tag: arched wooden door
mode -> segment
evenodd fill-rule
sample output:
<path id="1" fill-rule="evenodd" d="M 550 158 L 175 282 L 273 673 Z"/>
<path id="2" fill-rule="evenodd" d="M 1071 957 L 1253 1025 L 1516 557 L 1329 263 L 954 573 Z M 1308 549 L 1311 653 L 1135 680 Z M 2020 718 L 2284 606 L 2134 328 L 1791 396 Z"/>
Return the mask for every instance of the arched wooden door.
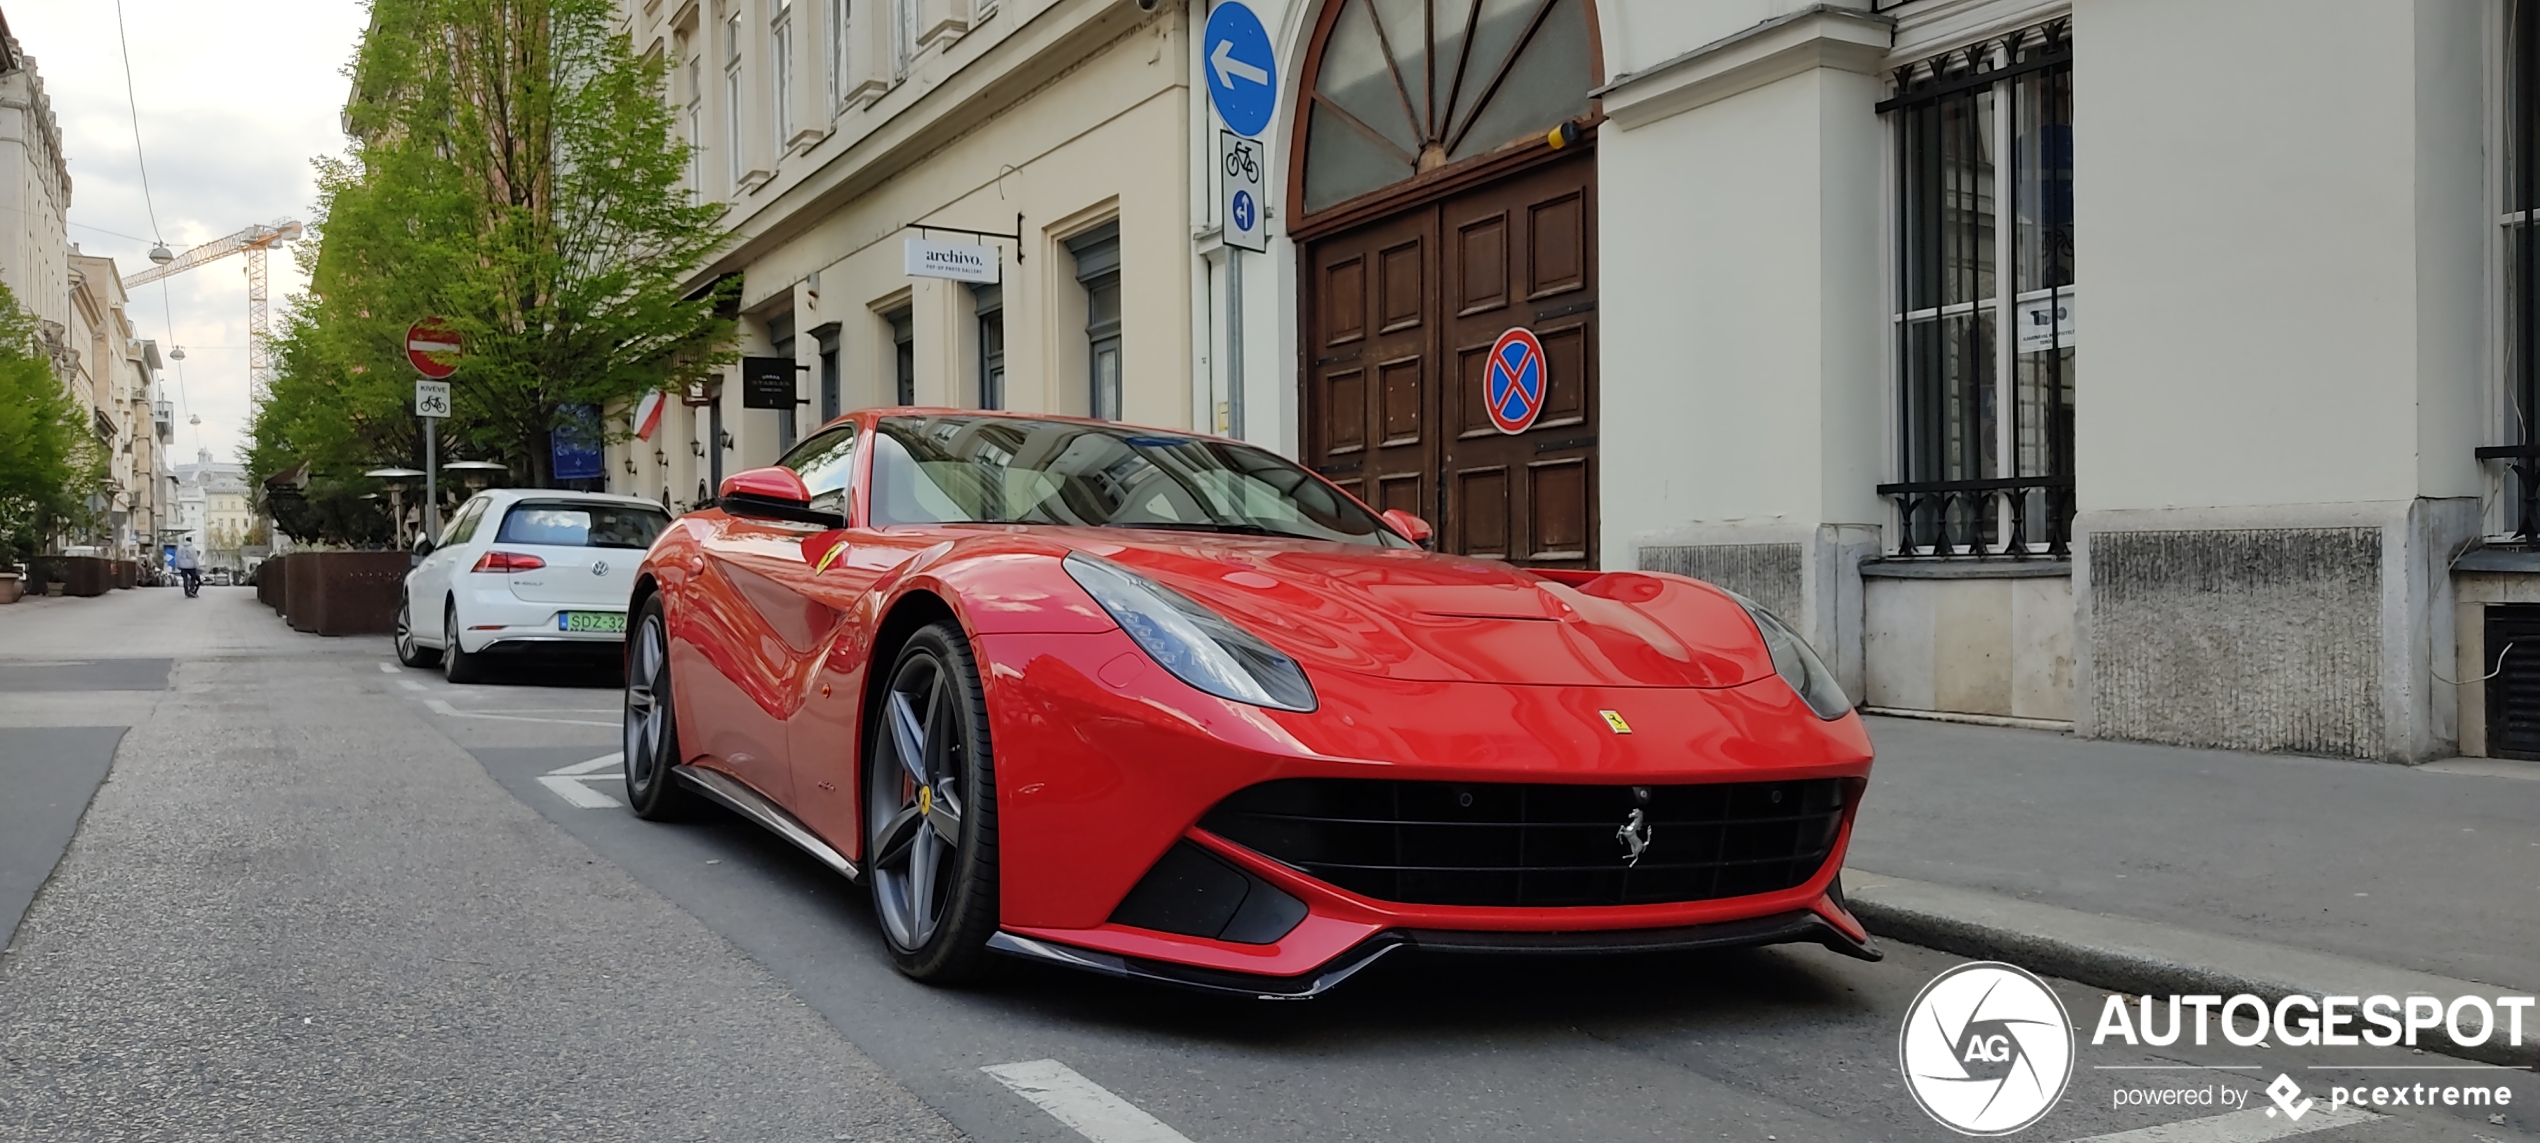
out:
<path id="1" fill-rule="evenodd" d="M 1309 52 L 1298 130 L 1304 161 L 1292 166 L 1291 228 L 1300 243 L 1302 443 L 1309 464 L 1379 508 L 1403 508 L 1436 522 L 1440 550 L 1547 566 L 1594 566 L 1597 556 L 1596 210 L 1592 89 L 1600 82 L 1591 4 L 1586 0 L 1326 0 Z M 1483 372 L 1491 344 L 1510 327 L 1530 328 L 1542 343 L 1550 375 L 1541 413 L 1525 433 L 1503 434 L 1484 409 Z"/>

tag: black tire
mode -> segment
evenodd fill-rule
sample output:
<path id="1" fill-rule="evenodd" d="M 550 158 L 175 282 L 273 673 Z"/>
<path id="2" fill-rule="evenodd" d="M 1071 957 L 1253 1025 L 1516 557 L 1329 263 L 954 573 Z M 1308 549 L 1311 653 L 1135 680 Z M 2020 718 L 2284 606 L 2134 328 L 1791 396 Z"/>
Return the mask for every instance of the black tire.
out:
<path id="1" fill-rule="evenodd" d="M 410 600 L 401 597 L 401 604 L 396 616 L 393 637 L 397 660 L 401 665 L 411 668 L 428 668 L 438 665 L 442 654 L 430 648 L 422 647 L 413 637 Z"/>
<path id="2" fill-rule="evenodd" d="M 693 796 L 671 772 L 682 759 L 677 737 L 664 607 L 658 594 L 647 599 L 627 637 L 624 715 L 621 742 L 625 785 L 630 807 L 637 816 L 652 821 L 676 820 L 686 812 Z"/>
<path id="3" fill-rule="evenodd" d="M 454 603 L 445 612 L 444 632 L 445 644 L 441 656 L 441 663 L 446 681 L 455 684 L 468 684 L 482 681 L 483 671 L 481 655 L 464 652 L 459 640 L 459 630 Z"/>
<path id="4" fill-rule="evenodd" d="M 887 946 L 897 970 L 922 983 L 948 985 L 978 979 L 996 966 L 986 942 L 998 929 L 999 905 L 994 767 L 986 705 L 974 657 L 959 624 L 947 619 L 917 631 L 899 652 L 869 723 L 865 760 L 867 876 Z M 912 768 L 902 761 L 911 741 L 921 762 Z M 920 774 L 926 776 L 927 797 L 918 796 Z"/>

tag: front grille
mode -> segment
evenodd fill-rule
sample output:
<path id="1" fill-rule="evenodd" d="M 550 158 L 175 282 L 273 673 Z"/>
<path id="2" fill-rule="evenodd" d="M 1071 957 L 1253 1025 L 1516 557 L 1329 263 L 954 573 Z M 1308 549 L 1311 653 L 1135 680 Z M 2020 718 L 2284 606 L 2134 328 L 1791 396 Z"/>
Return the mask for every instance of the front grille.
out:
<path id="1" fill-rule="evenodd" d="M 1638 786 L 1426 782 L 1348 779 L 1290 779 L 1250 786 L 1219 803 L 1201 822 L 1203 829 L 1367 898 L 1411 904 L 1478 906 L 1594 906 L 1696 901 L 1766 893 L 1802 885 L 1824 865 L 1835 843 L 1850 789 L 1846 779 Z M 1629 861 L 1629 836 L 1646 840 L 1637 863 Z M 1644 830 L 1631 829 L 1635 809 Z"/>

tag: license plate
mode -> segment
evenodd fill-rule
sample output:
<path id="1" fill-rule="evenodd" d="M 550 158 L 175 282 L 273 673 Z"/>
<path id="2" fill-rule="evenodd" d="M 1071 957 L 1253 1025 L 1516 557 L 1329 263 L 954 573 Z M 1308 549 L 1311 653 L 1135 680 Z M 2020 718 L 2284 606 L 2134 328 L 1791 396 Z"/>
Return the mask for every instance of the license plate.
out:
<path id="1" fill-rule="evenodd" d="M 624 613 L 608 612 L 565 612 L 559 616 L 559 629 L 568 632 L 598 632 L 623 633 L 627 627 Z"/>

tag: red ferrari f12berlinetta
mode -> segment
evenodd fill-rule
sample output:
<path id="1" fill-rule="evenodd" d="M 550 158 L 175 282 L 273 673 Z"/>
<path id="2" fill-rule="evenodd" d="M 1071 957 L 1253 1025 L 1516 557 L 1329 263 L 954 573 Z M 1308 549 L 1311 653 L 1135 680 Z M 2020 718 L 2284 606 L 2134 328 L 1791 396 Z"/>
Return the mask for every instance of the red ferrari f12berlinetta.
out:
<path id="1" fill-rule="evenodd" d="M 729 477 L 715 505 L 675 520 L 649 552 L 632 587 L 624 709 L 624 778 L 636 813 L 660 819 L 703 797 L 756 821 L 869 889 L 898 969 L 924 982 L 959 982 L 1004 954 L 1184 986 L 1278 999 L 1315 996 L 1390 953 L 1597 953 L 1807 942 L 1866 959 L 1879 955 L 1843 901 L 1838 874 L 1873 756 L 1863 724 L 1834 678 L 1792 627 L 1743 596 L 1669 573 L 1540 570 L 1425 550 L 1429 525 L 1400 510 L 1377 513 L 1322 477 L 1253 445 L 1179 432 L 1042 416 L 905 408 L 854 413 L 811 434 L 775 465 Z"/>

